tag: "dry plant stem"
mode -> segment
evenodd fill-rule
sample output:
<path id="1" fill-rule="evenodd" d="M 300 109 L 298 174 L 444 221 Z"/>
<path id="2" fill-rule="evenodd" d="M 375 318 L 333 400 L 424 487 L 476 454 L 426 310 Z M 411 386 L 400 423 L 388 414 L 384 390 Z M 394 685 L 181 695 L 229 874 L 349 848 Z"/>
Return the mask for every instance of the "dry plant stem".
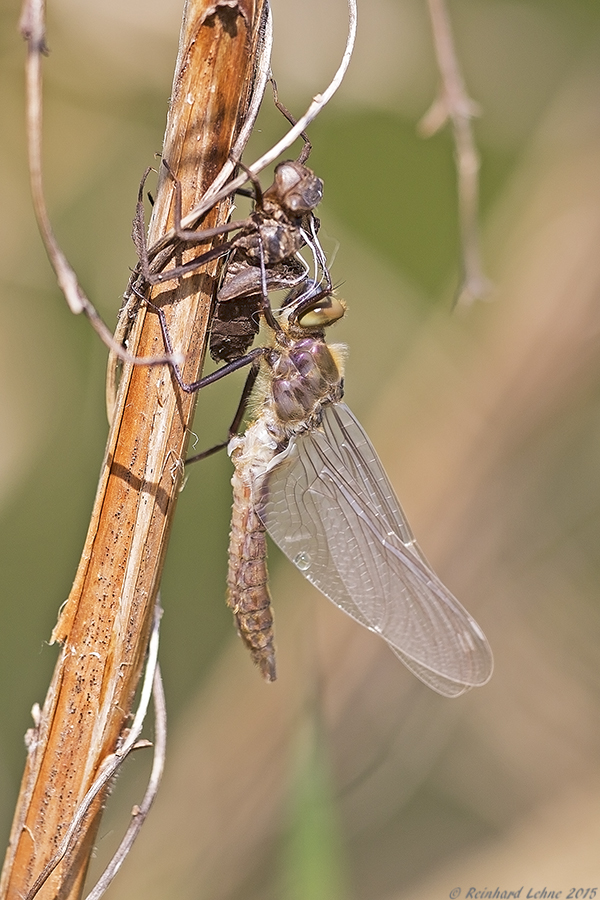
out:
<path id="1" fill-rule="evenodd" d="M 127 757 L 134 750 L 152 746 L 148 741 L 139 740 L 147 713 L 151 694 L 155 697 L 155 752 L 151 776 L 141 807 L 135 808 L 133 820 L 121 845 L 92 893 L 97 892 L 102 885 L 102 892 L 94 894 L 99 897 L 113 878 L 134 841 L 156 794 L 164 766 L 166 735 L 166 713 L 160 671 L 158 666 L 159 630 L 162 611 L 158 594 L 156 601 L 153 628 L 150 640 L 143 687 L 134 720 L 121 746 L 104 760 L 100 772 L 75 812 L 69 828 L 57 851 L 33 884 L 24 900 L 32 900 L 53 871 L 69 851 L 73 840 L 77 835 L 87 812 L 96 797 L 108 784 Z"/>
<path id="2" fill-rule="evenodd" d="M 478 221 L 480 162 L 471 127 L 471 119 L 477 112 L 477 106 L 468 96 L 458 63 L 447 9 L 444 0 L 428 0 L 436 57 L 441 77 L 440 94 L 419 124 L 419 131 L 426 137 L 431 136 L 443 127 L 447 121 L 451 121 L 455 142 L 458 176 L 459 225 L 460 231 L 463 272 L 463 279 L 457 298 L 457 305 L 469 305 L 475 300 L 485 298 L 491 289 L 491 284 L 483 273 L 481 260 Z"/>
<path id="3" fill-rule="evenodd" d="M 182 474 L 195 398 L 177 391 L 169 370 L 125 365 L 88 535 L 74 585 L 52 637 L 63 645 L 35 736 L 31 742 L 0 887 L 2 900 L 22 900 L 59 847 L 78 809 L 106 762 L 122 743 L 146 650 L 155 599 Z M 163 154 L 182 186 L 184 209 L 196 205 L 227 159 L 246 114 L 254 68 L 253 61 L 260 21 L 261 0 L 227 0 L 226 4 L 207 0 L 187 0 Z M 206 332 L 215 283 L 216 263 L 211 263 L 208 272 L 201 271 L 179 282 L 162 285 L 153 293 L 153 303 L 164 308 L 174 343 L 186 356 L 185 378 L 197 379 L 203 361 Z M 73 900 L 79 897 L 107 789 L 102 790 L 93 801 L 68 852 L 35 896 Z M 130 352 L 137 357 L 154 355 L 164 347 L 156 316 L 142 309 L 130 336 Z M 172 223 L 172 179 L 161 177 L 148 237 L 155 243 Z M 221 224 L 230 213 L 228 201 L 206 215 L 206 228 Z"/>
<path id="4" fill-rule="evenodd" d="M 33 205 L 43 242 L 60 287 L 72 312 L 76 314 L 84 313 L 106 346 L 124 362 L 134 362 L 134 358 L 116 341 L 79 284 L 77 277 L 57 242 L 50 223 L 44 196 L 41 158 L 42 136 L 42 56 L 47 54 L 45 35 L 45 0 L 24 0 L 20 23 L 20 30 L 28 46 L 26 67 L 27 131 L 29 168 Z M 137 360 L 138 364 L 159 365 L 172 360 L 164 355 Z"/>

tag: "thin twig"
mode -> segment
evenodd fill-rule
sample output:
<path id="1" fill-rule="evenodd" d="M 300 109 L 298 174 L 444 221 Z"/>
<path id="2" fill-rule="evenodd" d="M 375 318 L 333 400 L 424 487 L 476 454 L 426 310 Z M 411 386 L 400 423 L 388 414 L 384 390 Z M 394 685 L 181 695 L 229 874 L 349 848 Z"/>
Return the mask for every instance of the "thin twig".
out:
<path id="1" fill-rule="evenodd" d="M 34 210 L 42 239 L 59 284 L 71 311 L 75 314 L 84 313 L 101 339 L 110 350 L 124 362 L 155 366 L 173 362 L 172 356 L 163 356 L 135 358 L 116 340 L 81 287 L 74 271 L 56 240 L 48 214 L 43 185 L 42 164 L 42 56 L 48 53 L 45 34 L 45 0 L 24 0 L 20 23 L 21 34 L 27 42 L 26 79 L 26 96 L 27 138 L 30 181 Z"/>
<path id="2" fill-rule="evenodd" d="M 285 150 L 289 148 L 308 126 L 319 114 L 335 93 L 341 84 L 351 60 L 355 41 L 357 24 L 357 11 L 356 0 L 348 0 L 348 35 L 341 62 L 332 80 L 324 92 L 316 95 L 305 113 L 280 141 L 241 174 L 231 181 L 222 189 L 215 190 L 216 181 L 207 189 L 200 202 L 181 220 L 181 228 L 186 229 L 193 228 L 204 214 L 216 203 L 226 198 L 248 181 L 250 176 L 256 177 L 265 168 L 277 159 Z M 148 254 L 151 259 L 171 243 L 176 236 L 174 229 L 170 229 L 162 238 L 149 248 Z M 217 180 L 221 179 L 220 172 Z"/>
<path id="3" fill-rule="evenodd" d="M 452 124 L 457 162 L 459 217 L 463 274 L 456 301 L 457 305 L 466 306 L 478 299 L 485 299 L 492 287 L 482 269 L 478 224 L 479 186 L 478 178 L 480 162 L 472 131 L 471 120 L 478 112 L 478 107 L 468 95 L 459 67 L 448 14 L 444 0 L 428 0 L 436 57 L 441 77 L 440 93 L 419 124 L 420 133 L 426 137 L 433 135 L 450 120 Z"/>

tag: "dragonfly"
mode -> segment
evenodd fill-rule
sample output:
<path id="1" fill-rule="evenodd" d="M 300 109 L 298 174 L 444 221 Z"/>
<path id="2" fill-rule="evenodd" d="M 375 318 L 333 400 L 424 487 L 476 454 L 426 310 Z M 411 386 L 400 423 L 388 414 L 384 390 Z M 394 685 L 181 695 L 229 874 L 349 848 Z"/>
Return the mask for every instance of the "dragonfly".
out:
<path id="1" fill-rule="evenodd" d="M 172 367 L 179 385 L 186 391 L 196 390 L 235 369 L 249 364 L 255 416 L 242 434 L 233 434 L 227 448 L 234 466 L 232 523 L 229 549 L 228 598 L 240 635 L 266 681 L 276 680 L 273 620 L 267 570 L 267 533 L 301 573 L 331 601 L 361 625 L 382 638 L 407 668 L 431 689 L 447 697 L 458 696 L 489 681 L 493 668 L 492 651 L 482 629 L 438 578 L 417 543 L 389 479 L 367 434 L 343 400 L 345 345 L 326 343 L 325 330 L 344 315 L 346 306 L 328 286 L 307 278 L 304 285 L 292 291 L 278 312 L 271 309 L 263 283 L 263 315 L 270 334 L 269 346 L 256 348 L 195 383 L 185 384 L 176 365 Z M 163 312 L 158 309 L 166 351 L 173 352 Z M 244 407 L 251 391 L 245 389 Z"/>

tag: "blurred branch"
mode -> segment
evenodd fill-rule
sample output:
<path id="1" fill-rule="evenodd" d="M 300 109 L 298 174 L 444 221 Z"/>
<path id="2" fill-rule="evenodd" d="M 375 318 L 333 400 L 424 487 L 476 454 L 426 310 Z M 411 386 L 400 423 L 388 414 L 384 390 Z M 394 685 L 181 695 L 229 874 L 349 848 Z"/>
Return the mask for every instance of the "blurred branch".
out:
<path id="1" fill-rule="evenodd" d="M 419 124 L 419 131 L 425 137 L 430 137 L 442 128 L 449 120 L 452 124 L 456 153 L 458 180 L 459 223 L 462 253 L 463 279 L 458 291 L 457 304 L 465 306 L 488 295 L 492 286 L 484 274 L 482 268 L 478 227 L 479 179 L 480 162 L 471 127 L 471 119 L 478 114 L 478 106 L 468 95 L 459 67 L 448 14 L 444 0 L 428 0 L 436 57 L 441 77 L 441 84 L 438 96 Z"/>
<path id="2" fill-rule="evenodd" d="M 88 534 L 75 581 L 51 639 L 63 644 L 37 728 L 29 744 L 29 750 L 0 887 L 2 900 L 22 900 L 57 852 L 85 798 L 126 737 L 126 727 L 145 655 L 154 605 L 179 490 L 195 398 L 178 392 L 167 368 L 159 372 L 140 365 L 125 365 Z M 184 210 L 196 205 L 225 164 L 243 126 L 252 98 L 256 51 L 262 40 L 264 0 L 187 0 L 162 155 L 181 184 Z M 187 380 L 197 379 L 203 362 L 210 310 L 219 266 L 214 262 L 179 283 L 161 284 L 153 293 L 153 305 L 164 307 L 174 344 L 184 353 Z M 105 785 L 91 800 L 65 855 L 36 895 L 40 898 L 79 899 L 107 791 Z M 152 357 L 164 346 L 156 315 L 141 308 L 129 338 L 130 357 Z M 172 224 L 173 181 L 161 176 L 149 231 L 149 242 L 157 242 Z M 210 228 L 225 222 L 232 204 L 229 198 L 209 211 L 204 224 Z M 40 28 L 31 29 L 30 53 L 39 55 L 43 48 L 43 19 Z M 43 16 L 43 5 L 38 0 L 37 15 Z"/>

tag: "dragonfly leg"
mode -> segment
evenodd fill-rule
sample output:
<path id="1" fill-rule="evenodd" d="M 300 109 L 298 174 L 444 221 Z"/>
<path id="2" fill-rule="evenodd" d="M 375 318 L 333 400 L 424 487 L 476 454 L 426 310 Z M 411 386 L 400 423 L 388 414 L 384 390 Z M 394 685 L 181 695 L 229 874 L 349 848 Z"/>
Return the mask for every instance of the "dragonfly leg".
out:
<path id="1" fill-rule="evenodd" d="M 138 253 L 140 274 L 147 284 L 153 285 L 181 277 L 196 270 L 201 266 L 228 253 L 235 244 L 235 238 L 231 241 L 226 241 L 182 265 L 164 271 L 164 267 L 170 262 L 178 248 L 178 241 L 189 244 L 203 244 L 216 237 L 246 228 L 253 224 L 250 218 L 227 223 L 213 228 L 201 230 L 186 229 L 182 228 L 182 207 L 181 184 L 170 168 L 167 162 L 163 160 L 163 165 L 174 183 L 174 229 L 177 240 L 172 242 L 170 247 L 163 248 L 157 257 L 153 258 L 147 246 L 144 213 L 143 194 L 145 183 L 151 168 L 147 168 L 140 183 L 132 232 L 133 241 Z"/>
<path id="2" fill-rule="evenodd" d="M 262 237 L 259 228 L 257 234 L 260 262 L 261 286 L 262 310 L 266 323 L 273 331 L 277 335 L 282 336 L 283 332 L 279 323 L 273 313 L 268 294 L 266 267 Z"/>
<path id="3" fill-rule="evenodd" d="M 250 226 L 253 221 L 249 218 L 228 223 L 209 229 L 200 230 L 190 229 L 184 229 L 182 225 L 182 199 L 181 182 L 177 179 L 166 160 L 162 160 L 162 163 L 174 184 L 174 213 L 173 226 L 176 236 L 182 241 L 188 243 L 203 243 L 217 236 Z"/>
<path id="4" fill-rule="evenodd" d="M 240 426 L 247 408 L 248 402 L 259 372 L 260 364 L 257 358 L 253 363 L 246 380 L 238 406 L 233 420 L 229 428 L 227 439 L 200 453 L 190 457 L 185 461 L 185 465 L 189 465 L 195 462 L 200 461 L 214 454 L 227 447 L 231 438 L 238 434 Z"/>
<path id="5" fill-rule="evenodd" d="M 274 102 L 277 108 L 284 116 L 293 127 L 297 121 L 290 112 L 279 99 L 278 91 L 276 82 L 272 75 L 270 78 L 273 94 Z M 304 164 L 308 158 L 312 149 L 312 145 L 306 132 L 302 132 L 301 136 L 303 140 L 303 148 L 298 157 L 297 162 Z"/>
<path id="6" fill-rule="evenodd" d="M 242 169 L 251 183 L 253 187 L 254 192 L 253 196 L 255 208 L 262 211 L 263 209 L 263 191 L 259 180 L 245 164 L 240 160 L 233 159 L 233 161 L 238 167 Z"/>
<path id="7" fill-rule="evenodd" d="M 184 382 L 179 366 L 174 363 L 170 363 L 170 367 L 181 390 L 187 393 L 193 393 L 248 365 L 252 364 L 266 354 L 270 352 L 270 348 L 261 347 L 251 350 L 243 356 L 230 362 L 213 372 L 191 383 Z M 168 353 L 172 355 L 174 351 L 169 333 L 164 310 L 156 306 L 150 301 L 146 301 L 148 305 L 158 316 L 164 343 Z"/>

